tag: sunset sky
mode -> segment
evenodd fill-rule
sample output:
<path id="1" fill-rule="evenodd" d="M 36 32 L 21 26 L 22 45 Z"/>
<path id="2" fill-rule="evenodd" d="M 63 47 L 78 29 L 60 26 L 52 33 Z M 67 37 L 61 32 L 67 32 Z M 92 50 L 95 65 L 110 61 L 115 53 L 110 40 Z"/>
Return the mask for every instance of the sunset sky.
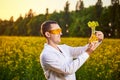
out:
<path id="1" fill-rule="evenodd" d="M 51 13 L 56 10 L 57 11 L 59 12 L 61 10 L 63 11 L 64 10 L 65 2 L 68 1 L 69 1 L 70 5 L 70 10 L 75 10 L 75 6 L 78 0 L 0 0 L 0 19 L 4 20 L 5 19 L 10 20 L 8 19 L 12 16 L 13 16 L 15 21 L 20 15 L 21 14 L 24 18 L 25 14 L 26 13 L 31 9 L 37 14 L 35 15 L 40 14 L 44 14 L 46 10 L 47 7 L 49 9 L 49 13 Z M 93 5 L 98 1 L 96 0 L 83 0 L 85 8 L 86 7 L 87 7 L 91 5 Z M 111 0 L 102 0 L 103 2 L 103 6 L 107 6 L 111 4 Z"/>

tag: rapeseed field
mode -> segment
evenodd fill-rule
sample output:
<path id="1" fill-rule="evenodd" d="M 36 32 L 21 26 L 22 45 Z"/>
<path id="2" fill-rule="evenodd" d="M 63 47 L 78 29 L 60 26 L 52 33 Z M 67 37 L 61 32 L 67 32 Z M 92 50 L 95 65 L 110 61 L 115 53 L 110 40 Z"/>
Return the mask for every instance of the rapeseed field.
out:
<path id="1" fill-rule="evenodd" d="M 39 37 L 11 37 L 1 36 L 0 39 L 0 80 L 45 80 L 44 74 L 40 64 L 39 57 L 40 54 L 43 48 L 45 42 L 46 42 L 45 38 Z M 83 66 L 76 72 L 77 80 L 120 80 L 120 76 L 119 78 L 120 72 L 120 39 L 104 39 L 102 43 L 93 53 Z M 62 40 L 61 44 L 66 44 L 72 46 L 83 46 L 88 43 L 88 38 L 74 38 L 70 37 L 72 38 L 62 38 Z"/>

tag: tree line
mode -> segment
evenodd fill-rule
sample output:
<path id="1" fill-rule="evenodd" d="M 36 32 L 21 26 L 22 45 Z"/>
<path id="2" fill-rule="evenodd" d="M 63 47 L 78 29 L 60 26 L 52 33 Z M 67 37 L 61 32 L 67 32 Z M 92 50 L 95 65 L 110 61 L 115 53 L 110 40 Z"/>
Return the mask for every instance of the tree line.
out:
<path id="1" fill-rule="evenodd" d="M 87 25 L 88 21 L 98 21 L 99 23 L 99 27 L 96 27 L 96 30 L 101 30 L 105 35 L 105 37 L 110 38 L 120 38 L 120 4 L 119 0 L 111 0 L 111 5 L 110 5 L 107 7 L 103 7 L 103 2 L 100 0 L 98 0 L 96 4 L 87 8 L 84 7 L 84 4 L 82 0 L 79 0 L 76 5 L 76 7 L 75 11 L 70 11 L 69 8 L 70 4 L 68 1 L 65 3 L 64 10 L 59 12 L 55 11 L 54 12 L 50 14 L 48 8 L 46 9 L 46 13 L 44 14 L 35 15 L 32 9 L 29 10 L 27 14 L 25 14 L 25 17 L 19 16 L 19 17 L 15 22 L 13 16 L 8 20 L 4 20 L 0 19 L 0 35 L 2 36 L 6 35 L 4 36 L 41 36 L 40 31 L 40 25 L 46 20 L 53 20 L 57 21 L 60 26 L 62 29 L 63 36 L 78 37 L 86 37 L 90 36 L 91 31 L 89 27 Z"/>

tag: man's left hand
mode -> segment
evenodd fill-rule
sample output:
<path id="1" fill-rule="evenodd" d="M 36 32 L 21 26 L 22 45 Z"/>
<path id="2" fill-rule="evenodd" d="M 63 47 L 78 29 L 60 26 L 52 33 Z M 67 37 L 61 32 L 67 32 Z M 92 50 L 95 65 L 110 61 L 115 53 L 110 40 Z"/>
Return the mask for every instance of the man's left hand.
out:
<path id="1" fill-rule="evenodd" d="M 96 37 L 97 37 L 99 42 L 101 42 L 104 38 L 104 34 L 100 31 L 96 31 Z"/>

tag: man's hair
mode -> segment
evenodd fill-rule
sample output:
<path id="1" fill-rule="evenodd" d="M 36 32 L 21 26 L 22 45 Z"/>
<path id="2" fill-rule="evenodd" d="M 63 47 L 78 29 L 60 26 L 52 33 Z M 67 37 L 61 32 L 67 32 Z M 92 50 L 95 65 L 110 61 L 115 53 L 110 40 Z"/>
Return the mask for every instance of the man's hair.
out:
<path id="1" fill-rule="evenodd" d="M 45 32 L 49 31 L 51 28 L 51 24 L 59 24 L 55 21 L 50 20 L 43 22 L 41 25 L 41 34 L 45 37 L 46 37 L 45 34 Z"/>

